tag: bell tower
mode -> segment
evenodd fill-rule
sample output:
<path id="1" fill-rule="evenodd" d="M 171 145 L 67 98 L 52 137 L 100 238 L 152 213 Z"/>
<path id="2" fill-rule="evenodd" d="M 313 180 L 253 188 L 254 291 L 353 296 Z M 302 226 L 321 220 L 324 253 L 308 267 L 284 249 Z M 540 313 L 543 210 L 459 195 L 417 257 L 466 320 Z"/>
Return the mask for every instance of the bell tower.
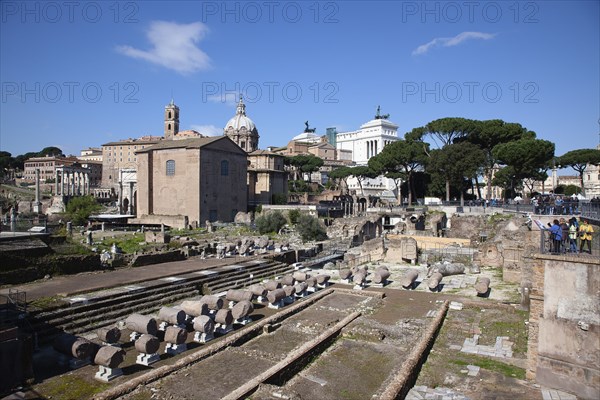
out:
<path id="1" fill-rule="evenodd" d="M 179 107 L 175 105 L 173 99 L 165 108 L 164 131 L 164 135 L 165 139 L 170 140 L 174 139 L 174 136 L 178 133 L 179 129 Z"/>

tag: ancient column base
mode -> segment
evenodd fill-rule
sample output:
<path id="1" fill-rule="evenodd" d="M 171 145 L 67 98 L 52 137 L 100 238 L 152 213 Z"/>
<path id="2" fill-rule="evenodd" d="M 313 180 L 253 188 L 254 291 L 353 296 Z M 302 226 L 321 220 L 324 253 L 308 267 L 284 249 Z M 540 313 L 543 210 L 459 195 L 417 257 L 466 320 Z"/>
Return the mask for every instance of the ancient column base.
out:
<path id="1" fill-rule="evenodd" d="M 179 344 L 167 343 L 165 347 L 165 354 L 177 355 L 187 350 L 187 346 L 185 343 L 181 344 Z"/>
<path id="2" fill-rule="evenodd" d="M 195 334 L 193 340 L 198 343 L 205 343 L 215 338 L 212 332 L 210 333 L 195 332 Z"/>
<path id="3" fill-rule="evenodd" d="M 60 354 L 58 361 L 59 366 L 60 365 L 67 366 L 70 370 L 75 370 L 80 368 L 91 364 L 91 361 L 89 357 L 84 359 L 80 359 L 72 357 L 62 354 Z"/>
<path id="4" fill-rule="evenodd" d="M 215 327 L 215 331 L 221 334 L 226 334 L 232 331 L 233 331 L 233 324 L 227 325 L 219 324 L 219 325 L 216 329 Z"/>
<path id="5" fill-rule="evenodd" d="M 114 379 L 118 377 L 123 375 L 123 372 L 121 368 L 111 368 L 103 366 L 99 366 L 99 371 L 95 374 L 94 378 L 103 382 L 109 382 Z"/>
<path id="6" fill-rule="evenodd" d="M 283 301 L 281 300 L 278 301 L 274 303 L 269 303 L 267 307 L 273 309 L 279 309 L 283 307 L 284 307 Z"/>
<path id="7" fill-rule="evenodd" d="M 248 316 L 241 318 L 234 321 L 234 324 L 239 324 L 244 326 L 251 322 L 252 322 L 251 318 Z"/>
<path id="8" fill-rule="evenodd" d="M 147 366 L 149 366 L 154 363 L 160 360 L 160 358 L 159 354 L 155 353 L 153 354 L 141 353 L 137 356 L 136 360 L 136 364 Z"/>

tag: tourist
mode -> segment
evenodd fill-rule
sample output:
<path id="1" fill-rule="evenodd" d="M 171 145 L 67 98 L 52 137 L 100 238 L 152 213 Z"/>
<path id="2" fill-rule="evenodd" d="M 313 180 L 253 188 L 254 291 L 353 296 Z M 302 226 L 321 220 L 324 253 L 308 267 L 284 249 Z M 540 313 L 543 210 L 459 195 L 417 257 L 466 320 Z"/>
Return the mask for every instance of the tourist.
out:
<path id="1" fill-rule="evenodd" d="M 560 253 L 560 249 L 562 237 L 562 229 L 557 219 L 553 219 L 553 224 L 550 228 L 550 232 L 552 240 L 552 248 L 551 252 L 555 254 Z"/>
<path id="2" fill-rule="evenodd" d="M 583 252 L 583 247 L 584 249 L 586 242 L 587 244 L 588 251 L 590 254 L 592 253 L 591 248 L 592 235 L 594 232 L 593 227 L 589 223 L 587 219 L 582 219 L 582 222 L 579 228 L 580 244 L 580 252 Z"/>
<path id="3" fill-rule="evenodd" d="M 560 224 L 562 232 L 561 233 L 561 251 L 562 253 L 566 253 L 567 249 L 567 245 L 569 242 L 569 226 L 564 218 L 560 218 Z"/>
<path id="4" fill-rule="evenodd" d="M 569 221 L 569 237 L 570 247 L 569 252 L 577 254 L 577 240 L 578 226 L 577 221 L 575 217 L 572 217 Z"/>

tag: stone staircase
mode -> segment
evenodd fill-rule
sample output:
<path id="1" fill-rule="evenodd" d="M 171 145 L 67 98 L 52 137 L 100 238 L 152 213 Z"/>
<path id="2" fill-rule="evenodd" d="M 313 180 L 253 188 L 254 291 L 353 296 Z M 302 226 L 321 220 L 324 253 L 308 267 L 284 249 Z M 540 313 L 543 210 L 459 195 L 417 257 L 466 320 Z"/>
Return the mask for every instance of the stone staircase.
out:
<path id="1" fill-rule="evenodd" d="M 63 332 L 79 335 L 83 335 L 98 328 L 115 324 L 133 313 L 151 314 L 156 312 L 163 306 L 176 304 L 184 300 L 206 294 L 214 294 L 243 287 L 292 272 L 294 268 L 286 264 L 268 259 L 263 259 L 243 262 L 189 273 L 106 290 L 101 292 L 86 294 L 70 299 L 71 304 L 51 311 L 32 311 L 27 318 L 30 330 L 37 335 L 38 346 L 48 344 L 59 334 Z"/>

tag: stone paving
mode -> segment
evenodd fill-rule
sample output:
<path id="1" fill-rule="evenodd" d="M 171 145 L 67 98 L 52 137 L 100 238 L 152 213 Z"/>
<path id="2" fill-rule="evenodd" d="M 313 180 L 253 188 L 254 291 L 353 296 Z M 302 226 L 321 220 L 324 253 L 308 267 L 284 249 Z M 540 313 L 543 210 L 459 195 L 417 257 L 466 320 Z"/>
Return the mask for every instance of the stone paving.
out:
<path id="1" fill-rule="evenodd" d="M 478 345 L 479 335 L 475 334 L 472 338 L 466 338 L 460 351 L 462 352 L 502 358 L 512 358 L 513 354 L 512 349 L 513 342 L 511 342 L 507 336 L 500 336 L 496 338 L 496 342 L 494 346 Z"/>
<path id="2" fill-rule="evenodd" d="M 470 400 L 470 398 L 459 392 L 448 388 L 441 387 L 431 388 L 424 386 L 414 386 L 409 392 L 406 397 L 406 400 L 426 400 L 430 399 L 435 400 Z M 541 388 L 542 400 L 577 400 L 577 397 L 571 394 L 552 389 Z M 477 376 L 471 374 L 475 369 L 470 368 L 468 375 L 473 376 Z M 466 368 L 473 367 L 477 368 L 477 373 L 480 368 L 470 365 Z"/>
<path id="3" fill-rule="evenodd" d="M 440 400 L 470 400 L 470 398 L 459 392 L 448 388 L 440 387 L 435 388 L 431 388 L 424 386 L 415 386 L 410 390 L 405 399 L 408 400 L 421 400 L 425 399 Z"/>
<path id="4" fill-rule="evenodd" d="M 552 389 L 541 388 L 543 389 L 541 391 L 543 400 L 577 400 L 577 397 L 571 394 Z"/>

